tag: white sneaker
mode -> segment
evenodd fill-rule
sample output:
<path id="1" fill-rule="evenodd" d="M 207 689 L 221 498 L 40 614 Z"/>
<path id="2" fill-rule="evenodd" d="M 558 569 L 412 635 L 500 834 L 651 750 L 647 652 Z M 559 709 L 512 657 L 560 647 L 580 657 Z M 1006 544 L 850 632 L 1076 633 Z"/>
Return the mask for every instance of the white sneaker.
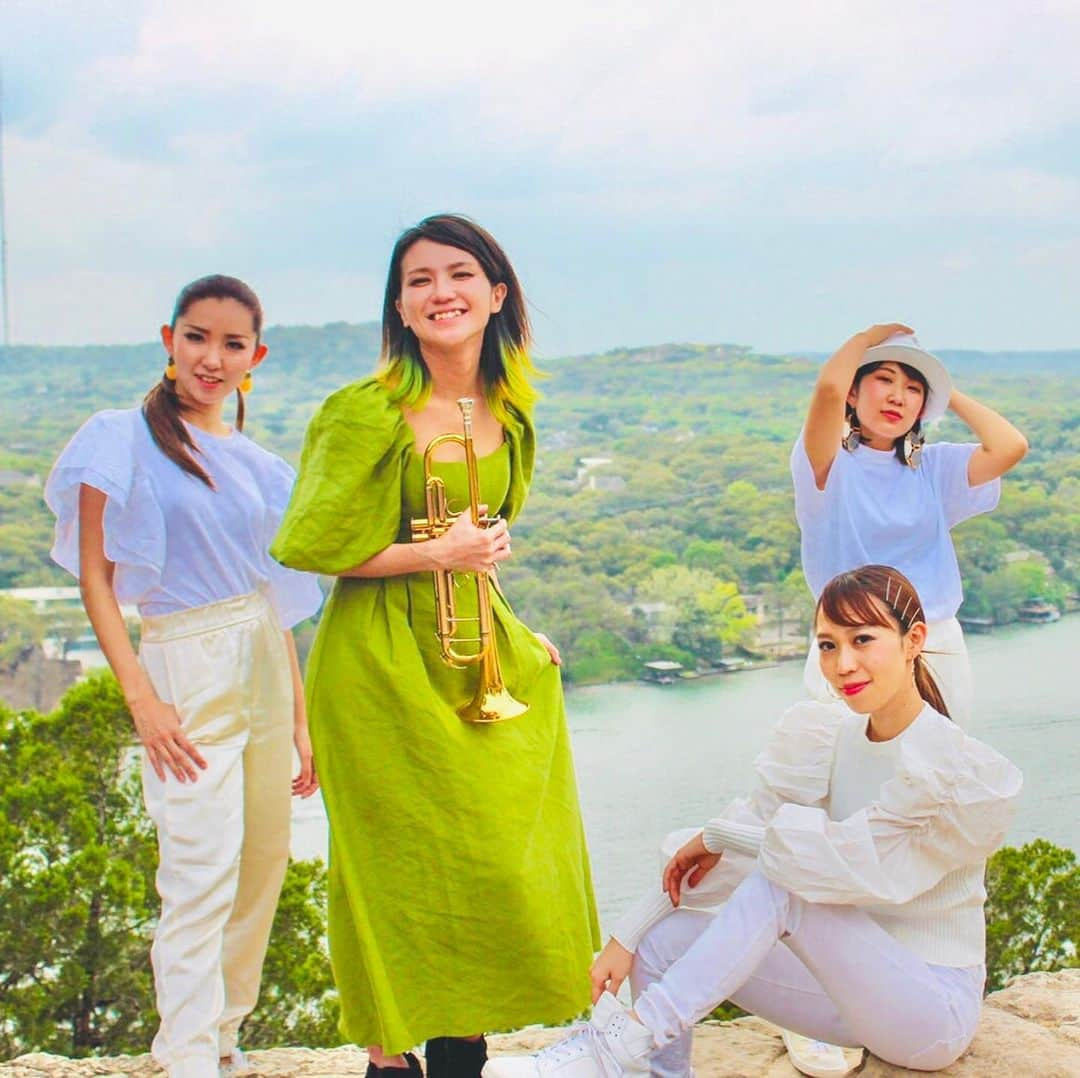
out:
<path id="1" fill-rule="evenodd" d="M 221 1062 L 219 1066 L 221 1078 L 232 1078 L 253 1073 L 253 1069 L 242 1050 L 237 1047 L 232 1050 L 226 1062 Z"/>
<path id="2" fill-rule="evenodd" d="M 654 1048 L 654 1036 L 645 1026 L 630 1016 L 629 1012 L 609 993 L 605 992 L 594 1008 L 589 1022 L 576 1028 L 569 1036 L 531 1057 L 497 1057 L 489 1060 L 483 1070 L 483 1078 L 621 1078 L 625 1075 L 647 1075 L 649 1068 L 649 1058 Z"/>
<path id="3" fill-rule="evenodd" d="M 796 1070 L 810 1078 L 839 1078 L 848 1074 L 851 1068 L 841 1048 L 831 1044 L 803 1036 L 782 1028 L 781 1035 L 791 1063 Z"/>

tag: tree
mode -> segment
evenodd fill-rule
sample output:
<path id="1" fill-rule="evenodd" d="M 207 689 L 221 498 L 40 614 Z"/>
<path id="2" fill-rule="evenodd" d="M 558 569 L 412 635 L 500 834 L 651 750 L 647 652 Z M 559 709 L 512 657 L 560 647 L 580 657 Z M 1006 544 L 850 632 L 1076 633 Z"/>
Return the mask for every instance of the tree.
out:
<path id="1" fill-rule="evenodd" d="M 149 956 L 150 940 L 160 905 L 153 885 L 157 859 L 154 832 L 141 807 L 140 781 L 133 751 L 131 718 L 113 675 L 104 673 L 71 688 L 53 714 L 15 713 L 0 705 L 0 953 L 5 957 L 0 975 L 0 1055 L 7 1057 L 35 1049 L 75 1056 L 146 1051 L 157 1024 Z M 253 1031 L 260 1045 L 311 1037 L 310 1043 L 338 1043 L 325 942 L 325 872 L 320 862 L 290 865 L 263 984 L 265 1002 Z"/>
<path id="2" fill-rule="evenodd" d="M 992 991 L 1002 987 L 1013 976 L 1036 971 L 1050 971 L 1080 966 L 1080 868 L 1075 853 L 1043 839 L 1037 839 L 1020 848 L 1004 847 L 990 858 L 987 868 L 987 990 Z"/>

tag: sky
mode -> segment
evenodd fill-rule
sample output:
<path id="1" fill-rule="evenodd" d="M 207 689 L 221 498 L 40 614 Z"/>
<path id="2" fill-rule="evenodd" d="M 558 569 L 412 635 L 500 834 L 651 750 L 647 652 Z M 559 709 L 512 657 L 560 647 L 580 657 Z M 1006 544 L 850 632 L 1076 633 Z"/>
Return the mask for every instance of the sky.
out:
<path id="1" fill-rule="evenodd" d="M 491 3 L 234 0 L 0 0 L 0 54 L 4 83 L 4 166 L 11 339 L 24 344 L 118 343 L 151 340 L 184 282 L 212 271 L 240 275 L 259 291 L 271 325 L 377 319 L 390 248 L 399 231 L 433 211 L 465 211 L 490 229 L 510 254 L 531 302 L 539 352 L 550 356 L 669 341 L 730 342 L 772 352 L 827 351 L 872 321 L 907 321 L 929 347 L 994 350 L 1080 348 L 1080 0 L 814 0 Z"/>

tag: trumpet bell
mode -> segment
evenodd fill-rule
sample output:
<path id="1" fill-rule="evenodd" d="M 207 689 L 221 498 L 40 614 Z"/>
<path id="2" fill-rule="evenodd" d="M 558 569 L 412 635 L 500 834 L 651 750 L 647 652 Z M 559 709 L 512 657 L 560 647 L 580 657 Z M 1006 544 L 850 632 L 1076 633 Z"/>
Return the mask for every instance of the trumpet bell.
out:
<path id="1" fill-rule="evenodd" d="M 499 722 L 515 718 L 529 711 L 529 705 L 521 702 L 512 697 L 504 686 L 496 690 L 480 691 L 469 703 L 458 709 L 457 713 L 462 720 L 472 723 L 487 724 Z"/>

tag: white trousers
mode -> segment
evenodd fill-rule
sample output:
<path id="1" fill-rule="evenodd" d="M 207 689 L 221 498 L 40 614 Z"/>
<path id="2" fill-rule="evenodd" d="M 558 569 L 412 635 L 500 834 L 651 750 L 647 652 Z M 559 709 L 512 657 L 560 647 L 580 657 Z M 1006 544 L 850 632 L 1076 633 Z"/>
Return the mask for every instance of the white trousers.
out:
<path id="1" fill-rule="evenodd" d="M 928 624 L 924 658 L 931 670 L 953 721 L 963 728 L 968 728 L 970 724 L 974 691 L 972 670 L 962 629 L 956 617 Z M 821 672 L 817 642 L 812 638 L 804 670 L 804 683 L 812 698 L 831 703 L 836 700 Z"/>
<path id="2" fill-rule="evenodd" d="M 766 879 L 755 869 L 716 912 L 677 909 L 647 933 L 636 952 L 630 978 L 636 1014 L 653 1033 L 659 1047 L 650 1064 L 654 1078 L 685 1078 L 690 1075 L 692 1026 L 725 999 L 778 1025 L 813 1038 L 844 1046 L 864 1046 L 889 1063 L 918 1070 L 935 1070 L 953 1063 L 970 1044 L 979 1022 L 985 967 L 955 968 L 928 964 L 897 942 L 866 913 L 855 907 L 808 903 Z"/>
<path id="3" fill-rule="evenodd" d="M 143 788 L 146 807 L 157 829 L 160 856 L 156 880 L 162 908 L 151 952 L 160 1025 L 152 1046 L 153 1057 L 174 1078 L 218 1078 L 218 1058 L 234 1049 L 240 1024 L 257 1002 L 262 965 L 288 858 L 291 798 L 293 690 L 289 660 L 282 633 L 267 601 L 261 595 L 249 595 L 144 620 L 140 658 L 160 698 L 177 708 L 186 736 L 197 745 L 208 765 L 194 783 L 158 779 L 143 755 Z"/>

